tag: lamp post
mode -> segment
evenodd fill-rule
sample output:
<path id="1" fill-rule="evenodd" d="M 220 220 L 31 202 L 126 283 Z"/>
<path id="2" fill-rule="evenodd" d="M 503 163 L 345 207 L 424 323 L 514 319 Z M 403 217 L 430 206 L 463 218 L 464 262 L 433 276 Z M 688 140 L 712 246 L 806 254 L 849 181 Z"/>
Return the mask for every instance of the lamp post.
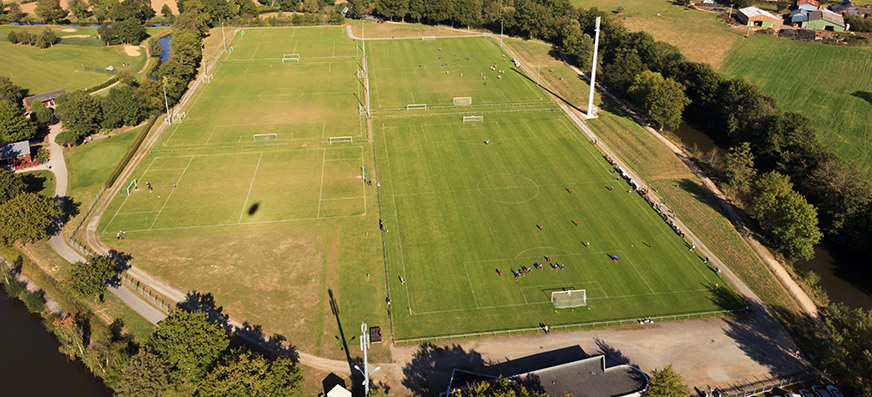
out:
<path id="1" fill-rule="evenodd" d="M 224 48 L 225 54 L 227 51 L 226 42 L 226 38 L 224 30 L 224 24 L 223 21 L 221 26 L 222 30 L 222 43 Z"/>
<path id="2" fill-rule="evenodd" d="M 170 126 L 172 123 L 172 116 L 169 109 L 168 105 L 167 92 L 166 94 L 167 79 L 165 75 L 163 78 L 163 92 L 164 96 L 167 115 L 167 121 Z"/>
<path id="3" fill-rule="evenodd" d="M 589 118 L 594 118 L 594 106 L 593 102 L 594 100 L 596 71 L 598 54 L 598 47 L 600 28 L 600 17 L 596 17 L 595 34 L 595 39 L 593 57 L 592 69 L 590 79 L 590 87 L 588 107 L 586 117 Z"/>

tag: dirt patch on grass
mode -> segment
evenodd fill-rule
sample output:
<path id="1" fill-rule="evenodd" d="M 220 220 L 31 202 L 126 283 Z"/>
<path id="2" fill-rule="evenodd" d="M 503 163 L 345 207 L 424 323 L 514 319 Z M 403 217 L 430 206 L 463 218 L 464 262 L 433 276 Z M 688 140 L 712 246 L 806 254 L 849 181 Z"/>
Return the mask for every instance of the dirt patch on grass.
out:
<path id="1" fill-rule="evenodd" d="M 63 31 L 61 32 L 74 32 L 78 31 L 74 28 L 66 28 L 61 30 Z"/>
<path id="2" fill-rule="evenodd" d="M 61 37 L 63 38 L 87 38 L 91 36 L 89 35 L 81 34 L 79 35 L 67 35 Z"/>
<path id="3" fill-rule="evenodd" d="M 123 45 L 123 50 L 128 56 L 135 57 L 140 55 L 140 47 L 131 45 Z"/>

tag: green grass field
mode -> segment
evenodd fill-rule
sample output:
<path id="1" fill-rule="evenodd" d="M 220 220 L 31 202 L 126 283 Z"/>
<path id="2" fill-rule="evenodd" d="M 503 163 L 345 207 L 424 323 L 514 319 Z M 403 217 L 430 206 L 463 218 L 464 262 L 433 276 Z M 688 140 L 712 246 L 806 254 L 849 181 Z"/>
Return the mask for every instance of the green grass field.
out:
<path id="1" fill-rule="evenodd" d="M 781 109 L 800 113 L 811 119 L 818 132 L 820 140 L 848 162 L 859 164 L 868 174 L 872 174 L 872 124 L 868 123 L 872 111 L 872 71 L 872 59 L 869 48 L 846 47 L 779 39 L 774 37 L 754 35 L 733 51 L 721 70 L 725 74 L 746 79 L 758 86 L 764 93 L 774 98 Z"/>
<path id="2" fill-rule="evenodd" d="M 53 197 L 55 188 L 55 179 L 54 174 L 50 171 L 41 170 L 43 171 L 33 171 L 20 174 L 20 176 L 25 184 L 27 192 L 36 193 L 40 193 L 49 197 Z"/>
<path id="3" fill-rule="evenodd" d="M 112 66 L 118 70 L 134 73 L 138 72 L 146 61 L 145 50 L 140 48 L 140 55 L 133 57 L 124 53 L 122 46 L 100 47 L 99 39 L 95 42 L 96 28 L 83 27 L 74 32 L 64 32 L 56 26 L 53 30 L 61 38 L 61 42 L 47 49 L 41 49 L 31 46 L 10 44 L 7 40 L 8 31 L 28 30 L 35 33 L 43 31 L 44 27 L 1 26 L 0 31 L 0 51 L 3 55 L 3 62 L 0 62 L 0 75 L 7 76 L 16 84 L 27 90 L 31 95 L 59 89 L 71 91 L 92 87 L 110 78 L 112 75 L 83 70 L 82 64 L 100 67 Z M 87 35 L 92 36 L 87 38 L 71 37 L 78 35 Z M 156 33 L 158 28 L 152 28 Z"/>
<path id="4" fill-rule="evenodd" d="M 679 238 L 623 180 L 617 180 L 608 163 L 529 79 L 503 60 L 497 42 L 487 38 L 441 39 L 434 41 L 408 40 L 368 43 L 372 60 L 372 93 L 378 96 L 375 127 L 382 214 L 386 225 L 388 270 L 396 337 L 401 339 L 538 326 L 542 323 L 556 325 L 737 308 L 728 288 Z M 566 289 L 586 289 L 589 305 L 584 308 L 555 310 L 551 304 L 551 292 Z M 428 104 L 429 111 L 395 111 L 411 99 Z M 473 96 L 472 107 L 450 106 L 453 96 Z M 465 115 L 483 115 L 483 123 L 462 122 Z M 511 272 L 528 266 L 534 269 L 516 280 Z M 566 265 L 563 270 L 553 270 L 544 258 Z M 502 79 L 489 67 L 496 62 Z M 448 53 L 450 66 L 440 66 Z M 410 74 L 425 84 L 412 84 Z M 466 54 L 475 54 L 475 60 L 465 61 Z M 489 78 L 486 86 L 480 73 Z"/>
<path id="5" fill-rule="evenodd" d="M 134 263 L 180 290 L 210 292 L 231 316 L 262 326 L 268 335 L 281 334 L 306 352 L 341 357 L 338 324 L 330 305 L 332 295 L 349 339 L 361 320 L 388 327 L 384 308 L 384 264 L 381 258 L 375 186 L 368 186 L 363 178 L 372 171 L 372 147 L 367 141 L 364 115 L 359 114 L 363 88 L 357 73 L 361 59 L 356 45 L 340 27 L 306 28 L 247 29 L 232 39 L 232 52 L 225 54 L 213 72 L 213 80 L 195 93 L 182 121 L 168 128 L 132 175 L 139 187 L 129 195 L 122 189 L 103 215 L 98 229 L 104 242 L 134 255 Z M 281 62 L 284 54 L 300 54 L 300 62 Z M 387 358 L 387 350 L 375 350 L 376 357 Z M 117 231 L 126 231 L 126 240 L 115 239 Z M 332 144 L 331 137 L 346 137 Z"/>

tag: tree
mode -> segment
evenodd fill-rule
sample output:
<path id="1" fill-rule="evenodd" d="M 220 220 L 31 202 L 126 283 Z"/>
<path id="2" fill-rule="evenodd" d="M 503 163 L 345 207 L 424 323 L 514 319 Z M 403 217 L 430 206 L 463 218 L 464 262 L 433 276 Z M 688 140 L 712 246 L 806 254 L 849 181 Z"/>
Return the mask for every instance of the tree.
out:
<path id="1" fill-rule="evenodd" d="M 872 395 L 872 346 L 869 342 L 872 338 L 872 311 L 860 308 L 852 309 L 841 303 L 831 303 L 823 312 L 825 332 L 822 333 L 829 343 L 820 344 L 824 354 L 824 362 L 836 369 L 837 373 L 845 375 L 842 379 L 846 381 L 863 395 Z"/>
<path id="2" fill-rule="evenodd" d="M 788 112 L 762 118 L 756 122 L 756 128 L 750 130 L 746 134 L 759 161 L 757 166 L 762 170 L 777 170 L 799 180 L 806 177 L 820 160 L 822 154 L 821 145 L 817 139 L 815 131 L 809 119 L 797 113 Z"/>
<path id="3" fill-rule="evenodd" d="M 32 138 L 37 134 L 36 126 L 31 120 L 24 116 L 20 106 L 5 100 L 0 100 L 0 143 L 15 142 Z"/>
<path id="4" fill-rule="evenodd" d="M 19 23 L 21 22 L 25 15 L 25 14 L 21 9 L 19 3 L 12 2 L 7 5 L 8 9 L 6 16 L 7 21 Z"/>
<path id="5" fill-rule="evenodd" d="M 509 380 L 504 377 L 494 381 L 486 381 L 476 382 L 468 388 L 451 395 L 457 397 L 487 397 L 491 396 L 514 397 L 548 397 L 547 393 L 533 391 L 528 389 L 525 385 L 515 381 Z"/>
<path id="6" fill-rule="evenodd" d="M 650 397 L 679 397 L 688 395 L 687 388 L 683 381 L 681 375 L 674 371 L 671 364 L 663 368 L 653 370 L 645 396 Z"/>
<path id="7" fill-rule="evenodd" d="M 117 261 L 112 256 L 89 256 L 87 262 L 77 262 L 72 265 L 70 276 L 68 283 L 70 289 L 85 297 L 97 297 L 104 294 L 107 290 L 107 282 L 115 277 L 120 273 Z"/>
<path id="8" fill-rule="evenodd" d="M 866 210 L 872 202 L 872 186 L 857 164 L 848 165 L 837 158 L 829 158 L 824 161 L 820 162 L 806 179 L 800 183 L 810 200 L 816 204 L 820 210 L 819 214 L 824 230 L 833 235 L 840 234 L 840 242 L 846 238 L 856 242 L 858 236 L 854 236 L 849 233 L 846 237 L 840 233 L 846 226 L 851 226 Z"/>
<path id="9" fill-rule="evenodd" d="M 165 365 L 161 359 L 147 349 L 142 348 L 123 369 L 121 380 L 113 387 L 118 396 L 155 396 L 166 395 L 171 388 L 171 385 Z"/>
<path id="10" fill-rule="evenodd" d="M 63 20 L 67 13 L 67 12 L 62 9 L 60 4 L 60 0 L 37 0 L 37 5 L 35 11 L 37 16 L 44 19 L 46 23 L 55 24 Z"/>
<path id="11" fill-rule="evenodd" d="M 635 50 L 621 49 L 616 54 L 613 61 L 603 66 L 603 78 L 607 85 L 620 92 L 625 92 L 634 81 L 637 75 L 639 75 L 644 69 L 641 59 Z"/>
<path id="12" fill-rule="evenodd" d="M 229 395 L 248 396 L 289 396 L 302 395 L 302 375 L 296 364 L 288 358 L 277 358 L 272 360 L 243 348 L 235 350 L 225 356 L 220 364 L 209 373 L 200 383 L 198 390 L 198 396 L 225 396 Z"/>
<path id="13" fill-rule="evenodd" d="M 636 102 L 640 104 L 647 115 L 658 123 L 661 131 L 665 125 L 676 129 L 681 121 L 681 115 L 689 100 L 684 93 L 684 86 L 671 79 L 665 78 L 659 73 L 646 70 L 640 73 L 635 79 L 633 85 L 628 89 L 628 94 L 636 99 Z"/>
<path id="14" fill-rule="evenodd" d="M 4 170 L 0 170 L 0 204 L 5 203 L 5 202 L 22 193 L 26 187 L 23 181 L 15 174 Z"/>
<path id="15" fill-rule="evenodd" d="M 173 13 L 170 7 L 166 4 L 164 4 L 161 9 L 161 15 L 165 17 L 170 18 L 173 16 Z"/>
<path id="16" fill-rule="evenodd" d="M 193 383 L 201 379 L 229 345 L 229 339 L 225 331 L 216 324 L 209 321 L 206 314 L 201 311 L 190 311 L 178 308 L 162 321 L 149 338 L 146 344 L 152 352 L 162 359 L 168 367 L 171 379 Z"/>
<path id="17" fill-rule="evenodd" d="M 88 10 L 88 4 L 83 0 L 71 0 L 68 6 L 71 12 L 78 20 L 82 20 L 86 19 L 90 16 L 90 12 Z"/>
<path id="18" fill-rule="evenodd" d="M 815 207 L 807 202 L 805 198 L 793 189 L 793 185 L 787 176 L 774 171 L 760 176 L 753 184 L 750 200 L 750 208 L 755 217 L 766 232 L 774 237 L 776 247 L 783 255 L 790 259 L 811 259 L 814 255 L 813 246 L 819 242 L 822 236 L 818 228 L 817 211 Z"/>
<path id="19" fill-rule="evenodd" d="M 569 57 L 570 62 L 578 66 L 583 69 L 587 69 L 591 66 L 591 62 L 593 47 L 593 39 L 588 35 L 582 32 L 577 22 L 568 24 L 563 28 L 562 35 L 562 51 Z"/>
<path id="20" fill-rule="evenodd" d="M 54 118 L 53 111 L 45 106 L 42 102 L 38 101 L 33 101 L 31 108 L 31 120 L 33 120 L 37 123 L 42 125 L 46 125 L 50 123 Z"/>
<path id="21" fill-rule="evenodd" d="M 744 142 L 731 148 L 725 157 L 724 166 L 724 172 L 728 183 L 735 188 L 740 190 L 744 190 L 748 188 L 752 179 L 756 173 L 754 166 L 754 157 L 749 142 Z"/>
<path id="22" fill-rule="evenodd" d="M 135 19 L 127 19 L 115 23 L 113 26 L 121 43 L 137 45 L 143 40 L 148 37 L 145 28 L 139 20 Z"/>
<path id="23" fill-rule="evenodd" d="M 58 37 L 50 28 L 46 27 L 40 35 L 44 42 L 47 46 L 51 46 L 58 42 Z"/>
<path id="24" fill-rule="evenodd" d="M 102 116 L 99 97 L 89 95 L 83 91 L 76 91 L 76 92 L 65 94 L 58 98 L 58 102 L 56 115 L 64 124 L 63 128 L 67 131 L 72 131 L 80 138 L 91 134 L 99 128 L 99 122 Z"/>
<path id="25" fill-rule="evenodd" d="M 409 5 L 408 14 L 410 18 L 416 22 L 420 22 L 421 19 L 425 11 L 424 0 L 409 0 Z"/>
<path id="26" fill-rule="evenodd" d="M 9 31 L 9 32 L 7 36 L 7 40 L 12 44 L 18 44 L 19 42 L 17 33 L 14 31 Z"/>
<path id="27" fill-rule="evenodd" d="M 11 79 L 5 76 L 0 76 L 0 100 L 6 100 L 12 103 L 20 106 L 22 104 L 23 94 L 22 95 L 23 89 L 12 82 Z M 13 33 L 15 32 L 10 32 L 10 37 Z"/>
<path id="28" fill-rule="evenodd" d="M 161 56 L 163 49 L 161 45 L 160 40 L 156 37 L 151 37 L 147 43 L 149 55 L 152 57 L 158 58 Z"/>
<path id="29" fill-rule="evenodd" d="M 102 99 L 101 105 L 103 117 L 101 124 L 102 127 L 112 129 L 127 125 L 133 126 L 138 124 L 142 119 L 139 105 L 136 101 L 133 88 L 129 86 L 113 87 L 107 96 Z"/>
<path id="30" fill-rule="evenodd" d="M 21 193 L 0 205 L 0 239 L 7 244 L 15 242 L 28 242 L 48 238 L 49 227 L 54 220 L 62 214 L 55 200 L 38 193 Z"/>

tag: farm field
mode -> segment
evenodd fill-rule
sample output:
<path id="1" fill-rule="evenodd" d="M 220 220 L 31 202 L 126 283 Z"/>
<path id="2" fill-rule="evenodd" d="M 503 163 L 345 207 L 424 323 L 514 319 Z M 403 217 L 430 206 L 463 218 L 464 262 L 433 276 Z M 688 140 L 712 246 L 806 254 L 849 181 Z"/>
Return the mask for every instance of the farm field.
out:
<path id="1" fill-rule="evenodd" d="M 546 323 L 552 326 L 738 308 L 742 306 L 728 287 L 631 188 L 543 93 L 525 76 L 503 59 L 496 40 L 488 38 L 439 39 L 435 41 L 409 40 L 381 41 L 366 44 L 373 62 L 370 76 L 373 93 L 376 161 L 378 165 L 382 214 L 386 229 L 388 276 L 395 336 L 401 342 L 436 336 L 533 327 Z M 555 310 L 551 303 L 551 292 L 567 289 L 586 289 L 588 301 L 587 307 Z M 428 104 L 428 110 L 397 110 L 411 100 Z M 472 96 L 472 106 L 451 105 L 453 96 Z M 464 121 L 464 116 L 482 115 L 481 122 Z M 528 267 L 529 271 L 517 277 L 512 273 Z"/>
<path id="2" fill-rule="evenodd" d="M 362 320 L 387 327 L 384 309 L 384 271 L 378 227 L 376 189 L 365 182 L 374 176 L 371 147 L 367 140 L 364 116 L 360 114 L 362 85 L 357 73 L 361 59 L 356 45 L 340 27 L 247 29 L 232 38 L 232 51 L 224 55 L 213 71 L 213 80 L 195 93 L 191 102 L 164 133 L 133 174 L 137 188 L 121 191 L 103 214 L 97 230 L 105 244 L 132 254 L 136 265 L 181 290 L 211 293 L 230 316 L 262 326 L 266 335 L 280 334 L 305 351 L 328 356 L 341 356 L 338 323 L 330 306 L 336 305 L 342 323 L 351 324 L 345 331 L 349 338 Z M 285 54 L 299 54 L 299 62 L 281 60 Z M 384 357 L 388 351 L 376 349 L 376 357 Z M 126 239 L 115 238 L 119 231 L 125 231 Z"/>
<path id="3" fill-rule="evenodd" d="M 572 0 L 573 5 L 587 8 L 594 7 L 607 11 L 614 11 L 619 7 L 623 8 L 623 24 L 631 31 L 645 31 L 651 34 L 655 39 L 676 45 L 690 61 L 708 63 L 717 69 L 726 59 L 731 49 L 739 43 L 744 33 L 720 22 L 723 15 L 684 8 L 666 0 L 629 0 L 618 3 L 608 0 Z"/>
<path id="4" fill-rule="evenodd" d="M 741 77 L 747 79 L 776 100 L 781 109 L 800 113 L 812 120 L 821 141 L 847 162 L 859 164 L 868 175 L 872 175 L 872 128 L 868 118 L 872 111 L 872 63 L 868 48 L 843 47 L 780 39 L 767 36 L 753 35 L 733 51 L 720 71 L 732 77 Z"/>

